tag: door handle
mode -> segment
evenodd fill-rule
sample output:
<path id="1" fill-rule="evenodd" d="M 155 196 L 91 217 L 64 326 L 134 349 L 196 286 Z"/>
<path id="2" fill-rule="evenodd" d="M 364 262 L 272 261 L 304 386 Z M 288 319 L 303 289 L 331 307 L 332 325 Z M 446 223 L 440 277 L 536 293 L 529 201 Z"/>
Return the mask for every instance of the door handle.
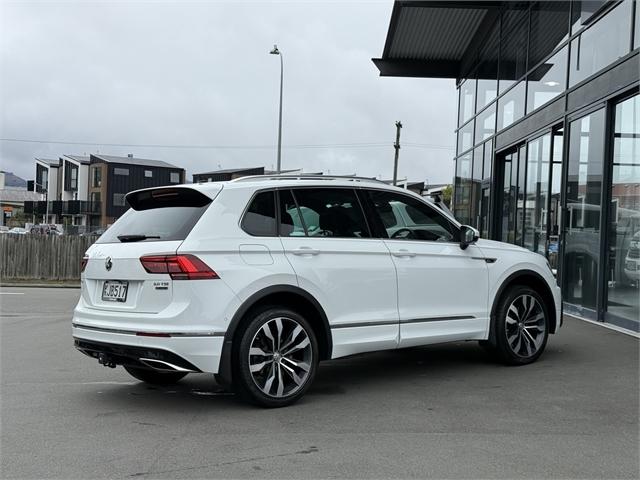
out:
<path id="1" fill-rule="evenodd" d="M 414 257 L 417 255 L 416 254 L 406 249 L 399 249 L 399 250 L 392 252 L 392 255 L 396 257 Z"/>
<path id="2" fill-rule="evenodd" d="M 314 256 L 319 254 L 319 250 L 309 247 L 300 247 L 297 249 L 291 251 L 295 255 L 300 255 L 298 256 L 305 255 L 314 255 Z"/>

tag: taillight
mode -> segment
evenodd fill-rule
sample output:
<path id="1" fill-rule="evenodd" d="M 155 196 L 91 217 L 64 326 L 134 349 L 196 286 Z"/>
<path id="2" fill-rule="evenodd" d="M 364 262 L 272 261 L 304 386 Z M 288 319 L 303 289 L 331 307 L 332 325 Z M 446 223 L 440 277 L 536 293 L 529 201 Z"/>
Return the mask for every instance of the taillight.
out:
<path id="1" fill-rule="evenodd" d="M 85 272 L 84 271 L 88 262 L 89 257 L 88 256 L 84 256 L 81 261 L 80 266 L 81 268 L 81 272 Z"/>
<path id="2" fill-rule="evenodd" d="M 140 258 L 142 265 L 147 272 L 153 274 L 169 274 L 173 280 L 216 279 L 220 277 L 208 266 L 201 260 L 194 255 L 186 254 L 180 255 L 154 255 L 144 256 Z"/>

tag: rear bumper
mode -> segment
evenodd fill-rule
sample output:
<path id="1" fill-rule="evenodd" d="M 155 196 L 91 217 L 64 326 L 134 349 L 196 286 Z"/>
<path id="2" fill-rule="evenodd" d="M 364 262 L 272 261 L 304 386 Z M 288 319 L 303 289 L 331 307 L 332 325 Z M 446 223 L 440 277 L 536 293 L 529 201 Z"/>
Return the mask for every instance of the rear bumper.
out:
<path id="1" fill-rule="evenodd" d="M 87 355 L 98 359 L 100 353 L 106 355 L 114 364 L 143 366 L 172 370 L 218 373 L 224 337 L 216 334 L 198 334 L 173 332 L 169 337 L 161 337 L 139 336 L 133 331 L 120 330 L 116 331 L 91 327 L 87 328 L 80 324 L 75 323 L 72 328 L 72 332 L 76 348 Z"/>

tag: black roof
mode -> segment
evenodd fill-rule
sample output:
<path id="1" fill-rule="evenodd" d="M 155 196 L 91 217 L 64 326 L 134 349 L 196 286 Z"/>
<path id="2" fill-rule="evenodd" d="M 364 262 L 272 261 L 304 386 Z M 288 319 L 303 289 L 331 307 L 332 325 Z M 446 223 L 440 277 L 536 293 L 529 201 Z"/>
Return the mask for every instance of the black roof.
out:
<path id="1" fill-rule="evenodd" d="M 64 155 L 63 159 L 64 158 L 68 158 L 73 160 L 76 162 L 87 165 L 90 163 L 90 157 L 85 156 L 71 155 Z"/>
<path id="2" fill-rule="evenodd" d="M 180 167 L 160 160 L 137 158 L 138 157 L 128 156 L 125 157 L 99 154 L 91 154 L 91 163 L 97 163 L 101 162 L 108 163 L 112 163 L 127 164 L 162 168 L 183 169 Z"/>
<path id="3" fill-rule="evenodd" d="M 206 175 L 227 174 L 240 173 L 248 171 L 259 170 L 265 167 L 248 167 L 246 168 L 240 168 L 224 169 L 213 171 L 197 173 L 193 174 L 196 176 Z"/>
<path id="4" fill-rule="evenodd" d="M 52 167 L 59 167 L 60 163 L 59 159 L 53 159 L 38 157 L 36 157 L 36 160 Z"/>

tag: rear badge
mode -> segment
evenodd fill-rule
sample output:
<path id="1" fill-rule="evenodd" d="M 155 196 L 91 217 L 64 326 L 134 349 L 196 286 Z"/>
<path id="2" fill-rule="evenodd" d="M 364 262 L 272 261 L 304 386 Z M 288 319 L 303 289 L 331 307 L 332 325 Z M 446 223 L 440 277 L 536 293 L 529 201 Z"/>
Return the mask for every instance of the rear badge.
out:
<path id="1" fill-rule="evenodd" d="M 111 257 L 107 257 L 107 258 L 105 261 L 105 267 L 107 271 L 110 271 L 112 267 L 112 261 Z"/>
<path id="2" fill-rule="evenodd" d="M 169 284 L 169 282 L 167 281 L 157 281 L 153 282 L 153 285 L 156 290 L 168 290 Z"/>

